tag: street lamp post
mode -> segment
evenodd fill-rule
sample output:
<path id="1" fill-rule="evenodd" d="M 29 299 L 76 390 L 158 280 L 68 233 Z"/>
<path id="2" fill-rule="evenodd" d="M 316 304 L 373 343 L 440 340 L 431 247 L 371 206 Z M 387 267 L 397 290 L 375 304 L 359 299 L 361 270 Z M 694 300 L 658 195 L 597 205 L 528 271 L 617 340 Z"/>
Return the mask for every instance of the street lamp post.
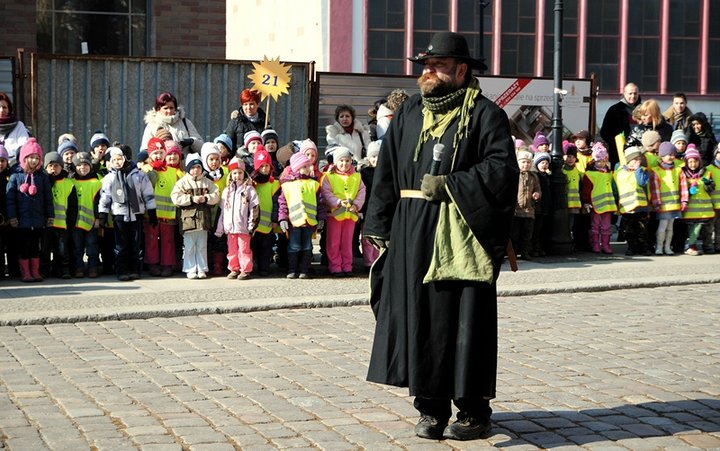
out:
<path id="1" fill-rule="evenodd" d="M 563 94 L 562 85 L 562 70 L 563 0 L 555 0 L 554 11 L 554 93 L 552 127 L 552 164 L 551 181 L 552 203 L 553 210 L 551 243 L 553 254 L 562 255 L 572 253 L 572 242 L 570 236 L 567 200 L 567 181 L 562 169 L 564 164 L 562 147 L 563 133 L 561 99 Z"/>

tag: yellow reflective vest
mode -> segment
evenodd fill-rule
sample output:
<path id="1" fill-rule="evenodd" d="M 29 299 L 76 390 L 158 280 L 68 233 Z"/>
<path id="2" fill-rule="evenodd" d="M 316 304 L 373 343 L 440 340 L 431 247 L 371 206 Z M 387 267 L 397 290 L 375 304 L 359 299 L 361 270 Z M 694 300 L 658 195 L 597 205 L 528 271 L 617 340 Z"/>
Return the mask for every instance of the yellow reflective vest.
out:
<path id="1" fill-rule="evenodd" d="M 84 180 L 74 180 L 74 185 L 77 193 L 78 201 L 78 214 L 76 227 L 86 231 L 92 230 L 95 219 L 95 206 L 97 197 L 102 187 L 102 181 L 96 178 Z"/>
<path id="2" fill-rule="evenodd" d="M 682 219 L 691 220 L 697 220 L 710 219 L 714 218 L 715 213 L 711 196 L 707 191 L 702 180 L 697 179 L 697 190 L 695 194 L 689 196 L 687 208 L 682 214 Z M 704 177 L 710 179 L 712 178 L 712 174 L 706 171 Z M 688 189 L 690 188 L 692 180 L 688 177 L 687 181 Z"/>
<path id="3" fill-rule="evenodd" d="M 714 164 L 707 167 L 707 171 L 715 182 L 716 186 L 714 191 L 711 193 L 711 197 L 713 204 L 715 210 L 720 210 L 720 186 L 717 185 L 720 183 L 720 167 L 714 165 Z"/>
<path id="4" fill-rule="evenodd" d="M 280 188 L 280 184 L 278 180 L 274 180 L 271 182 L 260 183 L 255 185 L 255 189 L 257 193 L 259 201 L 259 220 L 256 232 L 267 234 L 272 231 L 272 222 L 273 198 L 274 196 Z"/>
<path id="5" fill-rule="evenodd" d="M 563 166 L 562 170 L 566 177 L 567 183 L 567 193 L 568 203 L 567 207 L 571 209 L 577 209 L 581 208 L 580 187 L 580 182 L 582 175 L 577 165 L 569 169 Z"/>
<path id="6" fill-rule="evenodd" d="M 325 175 L 329 183 L 334 196 L 341 200 L 347 200 L 352 203 L 357 196 L 360 188 L 361 181 L 361 177 L 358 172 L 348 175 L 331 172 Z M 331 214 L 336 220 L 340 221 L 349 219 L 356 223 L 359 218 L 357 214 L 352 212 L 344 206 L 341 205 L 331 210 Z"/>
<path id="7" fill-rule="evenodd" d="M 665 169 L 659 166 L 655 166 L 650 169 L 654 172 L 658 179 L 660 184 L 660 205 L 659 212 L 665 212 L 680 211 L 679 175 L 682 169 L 676 166 L 670 169 Z M 654 204 L 657 199 L 653 199 Z"/>
<path id="8" fill-rule="evenodd" d="M 584 175 L 591 180 L 592 184 L 591 199 L 591 203 L 594 211 L 599 214 L 612 212 L 616 212 L 617 210 L 612 188 L 613 176 L 612 172 L 588 171 Z"/>
<path id="9" fill-rule="evenodd" d="M 318 223 L 317 214 L 318 213 L 317 196 L 320 186 L 319 182 L 313 179 L 297 179 L 299 180 L 288 181 L 280 185 L 287 204 L 288 214 L 291 224 L 295 227 L 300 227 L 308 224 L 315 227 Z"/>
<path id="10" fill-rule="evenodd" d="M 154 188 L 157 217 L 167 221 L 174 221 L 176 218 L 176 208 L 171 199 L 171 193 L 175 183 L 179 180 L 180 176 L 177 169 L 168 166 L 164 171 L 157 171 L 157 181 Z"/>
<path id="11" fill-rule="evenodd" d="M 617 187 L 618 195 L 619 212 L 623 214 L 635 211 L 639 207 L 647 207 L 648 203 L 647 193 L 645 187 L 640 186 L 637 182 L 636 171 L 640 171 L 641 169 L 634 171 L 627 170 L 621 166 L 614 172 L 614 179 Z"/>
<path id="12" fill-rule="evenodd" d="M 69 198 L 74 188 L 73 180 L 66 177 L 53 183 L 51 190 L 53 198 L 54 218 L 52 227 L 60 229 L 67 229 L 67 211 L 69 203 Z"/>

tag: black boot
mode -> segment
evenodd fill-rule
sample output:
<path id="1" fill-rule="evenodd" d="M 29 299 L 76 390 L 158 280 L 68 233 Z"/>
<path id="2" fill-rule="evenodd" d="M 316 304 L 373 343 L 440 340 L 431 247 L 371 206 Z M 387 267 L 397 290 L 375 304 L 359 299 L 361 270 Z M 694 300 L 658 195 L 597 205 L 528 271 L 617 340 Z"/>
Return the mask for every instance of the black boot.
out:
<path id="1" fill-rule="evenodd" d="M 473 417 L 464 412 L 458 412 L 456 421 L 445 428 L 443 434 L 444 438 L 463 441 L 470 440 L 474 440 L 485 437 L 491 429 L 491 423 L 489 418 L 481 417 Z"/>
<path id="2" fill-rule="evenodd" d="M 297 269 L 298 261 L 298 252 L 289 252 L 287 257 L 288 261 L 288 272 L 286 277 L 289 279 L 294 279 L 298 277 Z"/>
<path id="3" fill-rule="evenodd" d="M 310 279 L 311 277 L 309 271 L 313 256 L 312 251 L 304 251 L 300 254 L 299 271 L 299 278 L 304 279 Z"/>

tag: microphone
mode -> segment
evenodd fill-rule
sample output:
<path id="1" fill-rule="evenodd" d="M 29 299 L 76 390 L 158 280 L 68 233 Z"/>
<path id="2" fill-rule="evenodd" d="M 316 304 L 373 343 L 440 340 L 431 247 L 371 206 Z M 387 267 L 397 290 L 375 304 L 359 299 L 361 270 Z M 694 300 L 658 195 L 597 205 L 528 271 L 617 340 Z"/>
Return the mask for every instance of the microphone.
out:
<path id="1" fill-rule="evenodd" d="M 441 161 L 445 146 L 445 145 L 441 143 L 436 143 L 433 148 L 433 158 L 429 174 L 433 176 L 438 176 Z"/>

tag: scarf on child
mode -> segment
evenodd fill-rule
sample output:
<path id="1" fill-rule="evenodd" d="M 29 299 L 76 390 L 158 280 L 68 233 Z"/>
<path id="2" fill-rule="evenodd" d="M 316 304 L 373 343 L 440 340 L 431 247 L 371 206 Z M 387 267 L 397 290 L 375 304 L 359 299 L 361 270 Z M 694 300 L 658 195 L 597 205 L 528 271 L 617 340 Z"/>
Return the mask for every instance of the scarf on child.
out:
<path id="1" fill-rule="evenodd" d="M 127 204 L 129 208 L 130 213 L 135 214 L 140 214 L 139 204 L 136 191 L 132 179 L 128 180 L 128 178 L 131 174 L 131 167 L 126 161 L 126 164 L 123 168 L 116 170 L 116 176 L 111 185 L 111 195 L 113 202 L 123 205 Z"/>

